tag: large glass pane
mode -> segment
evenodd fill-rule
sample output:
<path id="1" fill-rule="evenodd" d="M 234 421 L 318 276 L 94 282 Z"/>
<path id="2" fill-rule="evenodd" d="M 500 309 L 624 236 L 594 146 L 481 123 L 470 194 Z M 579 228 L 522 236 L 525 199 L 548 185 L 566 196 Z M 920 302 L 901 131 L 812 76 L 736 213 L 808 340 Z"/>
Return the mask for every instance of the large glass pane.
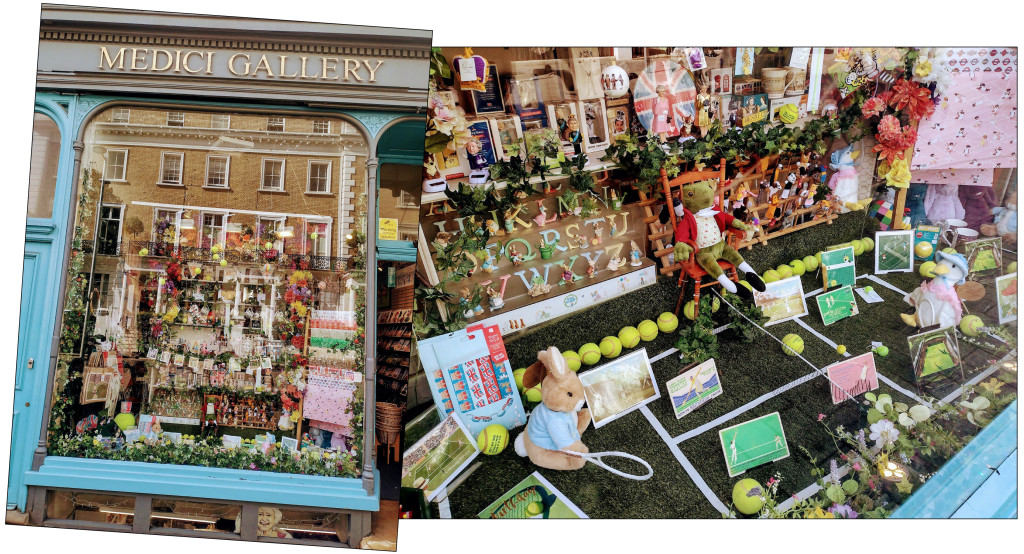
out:
<path id="1" fill-rule="evenodd" d="M 31 218 L 50 218 L 52 214 L 53 204 L 56 187 L 61 141 L 60 131 L 55 122 L 44 114 L 36 113 L 34 119 L 27 215 Z"/>
<path id="2" fill-rule="evenodd" d="M 337 118 L 288 116 L 288 132 L 266 136 L 267 121 L 284 121 L 274 114 L 175 112 L 148 106 L 131 107 L 132 132 L 125 131 L 123 108 L 102 113 L 87 127 L 72 252 L 58 376 L 50 454 L 356 477 L 362 447 L 364 259 L 367 143 L 354 127 Z M 220 529 L 204 515 L 195 520 L 164 518 Z M 169 122 L 183 123 L 171 132 Z"/>

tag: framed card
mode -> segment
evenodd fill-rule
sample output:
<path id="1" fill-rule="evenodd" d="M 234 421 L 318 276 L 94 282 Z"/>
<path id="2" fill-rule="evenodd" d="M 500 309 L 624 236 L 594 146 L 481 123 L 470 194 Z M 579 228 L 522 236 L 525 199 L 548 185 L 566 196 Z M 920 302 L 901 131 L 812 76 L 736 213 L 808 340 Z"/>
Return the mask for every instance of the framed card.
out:
<path id="1" fill-rule="evenodd" d="M 675 416 L 679 419 L 714 398 L 722 394 L 723 390 L 714 359 L 710 359 L 686 371 L 665 383 Z"/>
<path id="2" fill-rule="evenodd" d="M 281 442 L 281 446 L 283 450 L 288 451 L 298 451 L 298 440 L 292 437 L 282 437 Z"/>
<path id="3" fill-rule="evenodd" d="M 745 76 L 752 75 L 754 66 L 755 56 L 755 51 L 754 47 L 739 47 L 736 49 L 735 60 L 735 75 L 740 76 Z"/>
<path id="4" fill-rule="evenodd" d="M 204 371 L 212 371 L 214 367 L 215 358 L 209 358 L 203 360 L 203 364 L 202 366 Z"/>
<path id="5" fill-rule="evenodd" d="M 269 370 L 273 367 L 272 363 L 272 359 L 268 356 L 264 356 L 261 360 L 261 364 L 260 368 Z"/>
<path id="6" fill-rule="evenodd" d="M 183 354 L 175 354 L 174 357 L 174 365 L 178 367 L 183 367 L 185 363 L 185 355 Z"/>
<path id="7" fill-rule="evenodd" d="M 195 372 L 199 372 L 200 368 L 200 364 L 201 360 L 197 357 L 189 357 L 187 360 L 187 367 Z"/>
<path id="8" fill-rule="evenodd" d="M 509 490 L 477 515 L 480 519 L 583 519 L 588 518 L 583 511 L 538 472 L 535 472 Z M 538 513 L 534 511 L 539 503 L 540 509 Z"/>
<path id="9" fill-rule="evenodd" d="M 655 385 L 656 380 L 647 355 L 646 348 L 621 357 L 609 363 L 579 375 L 584 387 L 587 404 L 590 408 L 595 429 L 600 427 L 660 397 L 660 392 Z"/>
<path id="10" fill-rule="evenodd" d="M 816 297 L 816 300 L 820 311 L 823 323 L 826 326 L 859 313 L 855 295 L 851 286 L 847 285 L 838 289 L 824 293 Z"/>
<path id="11" fill-rule="evenodd" d="M 160 354 L 159 361 L 162 363 L 166 364 L 171 362 L 172 353 L 169 351 L 165 351 Z"/>
<path id="12" fill-rule="evenodd" d="M 975 280 L 978 276 L 988 274 L 994 270 L 997 273 L 1001 272 L 1002 264 L 1002 256 L 1001 237 L 992 237 L 979 239 L 963 243 L 964 255 L 967 260 L 969 271 L 968 280 Z"/>
<path id="13" fill-rule="evenodd" d="M 430 431 L 404 453 L 401 475 L 401 486 L 424 490 L 428 503 L 444 491 L 447 485 L 462 472 L 479 453 L 476 437 L 472 437 L 456 415 L 452 412 L 439 425 Z"/>
<path id="14" fill-rule="evenodd" d="M 684 49 L 687 65 L 690 71 L 699 71 L 707 68 L 708 67 L 703 49 L 699 47 L 688 47 Z"/>
<path id="15" fill-rule="evenodd" d="M 827 374 L 830 381 L 831 394 L 833 403 L 837 404 L 879 387 L 873 351 L 861 355 L 839 361 L 826 367 Z"/>
<path id="16" fill-rule="evenodd" d="M 146 357 L 148 359 L 157 359 L 158 355 L 158 349 L 154 348 L 149 348 Z"/>
<path id="17" fill-rule="evenodd" d="M 952 373 L 958 372 L 963 379 L 962 362 L 956 335 L 956 326 L 933 330 L 908 337 L 908 342 L 914 369 L 915 381 L 919 386 L 928 382 L 942 379 Z"/>
<path id="18" fill-rule="evenodd" d="M 222 435 L 222 442 L 224 447 L 231 448 L 237 448 L 241 446 L 242 439 L 240 436 L 228 435 Z"/>
<path id="19" fill-rule="evenodd" d="M 721 445 L 725 456 L 729 477 L 735 477 L 754 467 L 789 457 L 790 453 L 779 411 L 719 431 Z"/>
<path id="20" fill-rule="evenodd" d="M 791 277 L 766 284 L 765 292 L 754 291 L 754 304 L 761 308 L 763 315 L 769 318 L 765 326 L 771 325 L 806 315 L 808 311 L 800 277 Z"/>
<path id="21" fill-rule="evenodd" d="M 878 231 L 875 236 L 876 248 L 874 249 L 875 269 L 875 274 L 883 274 L 891 272 L 910 272 L 914 270 L 914 230 L 898 230 L 894 231 Z"/>
<path id="22" fill-rule="evenodd" d="M 484 91 L 473 90 L 469 90 L 472 110 L 474 114 L 497 113 L 505 113 L 505 106 L 501 89 L 496 65 L 490 64 L 487 74 L 487 78 L 484 84 Z"/>
<path id="23" fill-rule="evenodd" d="M 1015 272 L 997 277 L 995 281 L 999 323 L 1004 324 L 1017 320 L 1017 272 Z"/>

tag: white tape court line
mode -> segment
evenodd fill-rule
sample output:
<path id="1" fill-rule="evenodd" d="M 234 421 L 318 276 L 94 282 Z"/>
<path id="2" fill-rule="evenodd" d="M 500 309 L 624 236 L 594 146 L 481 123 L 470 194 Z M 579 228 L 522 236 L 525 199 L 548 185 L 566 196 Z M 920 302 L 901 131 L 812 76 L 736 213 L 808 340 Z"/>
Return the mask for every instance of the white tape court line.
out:
<path id="1" fill-rule="evenodd" d="M 913 399 L 919 403 L 929 407 L 933 407 L 931 403 L 921 398 L 915 393 L 904 388 L 884 375 L 880 372 L 876 372 L 877 376 L 879 380 L 908 397 Z"/>
<path id="2" fill-rule="evenodd" d="M 740 415 L 789 390 L 807 382 L 814 378 L 823 375 L 819 372 L 815 371 L 761 396 L 750 402 L 701 426 L 691 430 L 673 439 L 674 443 L 680 443 L 690 439 L 718 426 Z"/>
<path id="3" fill-rule="evenodd" d="M 654 363 L 674 353 L 679 351 L 675 348 L 671 348 L 649 359 L 649 362 L 653 364 Z"/>
<path id="4" fill-rule="evenodd" d="M 439 517 L 442 519 L 452 519 L 450 505 L 447 495 L 438 503 Z"/>
<path id="5" fill-rule="evenodd" d="M 836 349 L 838 345 L 828 338 L 811 327 L 800 318 L 795 318 L 794 321 L 805 330 L 813 334 L 833 349 Z M 851 356 L 847 351 L 842 354 L 845 358 Z"/>
<path id="6" fill-rule="evenodd" d="M 910 294 L 901 289 L 874 275 L 867 275 L 867 278 L 893 291 L 898 293 L 903 296 Z"/>
<path id="7" fill-rule="evenodd" d="M 780 503 L 777 507 L 777 511 L 783 512 L 791 508 L 795 502 L 805 500 L 814 496 L 823 488 L 816 483 L 812 483 L 812 484 L 795 494 L 796 498 L 791 497 Z M 844 477 L 850 472 L 850 465 L 843 465 L 839 467 L 838 474 L 840 478 Z"/>
<path id="8" fill-rule="evenodd" d="M 640 409 L 651 425 L 662 439 L 690 477 L 698 487 L 702 493 L 713 506 L 717 510 L 721 513 L 728 513 L 729 509 L 713 492 L 684 454 L 681 451 L 676 443 L 672 441 L 668 433 L 650 410 L 648 406 L 644 405 Z"/>

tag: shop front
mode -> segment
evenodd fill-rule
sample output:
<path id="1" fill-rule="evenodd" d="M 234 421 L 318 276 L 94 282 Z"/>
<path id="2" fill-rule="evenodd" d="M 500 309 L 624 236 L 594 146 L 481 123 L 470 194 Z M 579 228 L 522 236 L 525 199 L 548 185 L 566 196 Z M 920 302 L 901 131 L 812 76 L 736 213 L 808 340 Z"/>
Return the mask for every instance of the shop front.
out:
<path id="1" fill-rule="evenodd" d="M 403 252 L 399 236 L 390 244 L 375 215 L 384 198 L 404 195 L 406 174 L 385 164 L 406 133 L 422 141 L 430 32 L 85 8 L 45 7 L 42 14 L 31 178 L 8 508 L 28 513 L 33 524 L 183 534 L 357 545 L 369 531 L 369 514 L 380 509 L 381 481 L 375 454 L 376 353 L 378 252 Z"/>

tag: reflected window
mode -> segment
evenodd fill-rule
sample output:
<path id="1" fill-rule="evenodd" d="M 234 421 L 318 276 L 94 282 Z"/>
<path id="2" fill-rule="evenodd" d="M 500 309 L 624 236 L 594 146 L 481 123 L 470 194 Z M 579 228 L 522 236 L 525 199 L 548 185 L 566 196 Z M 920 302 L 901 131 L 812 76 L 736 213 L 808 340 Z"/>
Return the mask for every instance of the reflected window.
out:
<path id="1" fill-rule="evenodd" d="M 211 128 L 218 129 L 230 129 L 230 115 L 224 114 L 212 114 L 211 117 Z"/>
<path id="2" fill-rule="evenodd" d="M 261 188 L 265 190 L 280 191 L 284 190 L 284 170 L 285 160 L 281 159 L 264 159 L 263 164 L 262 183 Z"/>
<path id="3" fill-rule="evenodd" d="M 168 112 L 166 121 L 168 126 L 176 127 L 180 127 L 184 126 L 184 112 Z"/>
<path id="4" fill-rule="evenodd" d="M 313 133 L 320 134 L 329 134 L 331 128 L 330 121 L 325 119 L 319 119 L 313 121 Z"/>
<path id="5" fill-rule="evenodd" d="M 27 214 L 29 218 L 50 218 L 52 214 L 53 204 L 57 180 L 61 142 L 60 132 L 55 122 L 44 114 L 36 113 L 34 117 L 29 189 Z"/>
<path id="6" fill-rule="evenodd" d="M 267 131 L 278 132 L 283 132 L 285 129 L 285 117 L 274 116 L 267 119 Z"/>
<path id="7" fill-rule="evenodd" d="M 126 108 L 114 108 L 111 118 L 111 122 L 114 123 L 126 124 L 130 122 L 130 109 Z"/>
<path id="8" fill-rule="evenodd" d="M 230 158 L 226 156 L 208 156 L 207 161 L 207 168 L 206 185 L 210 187 L 224 188 L 228 188 L 228 174 Z"/>
<path id="9" fill-rule="evenodd" d="M 182 172 L 184 153 L 163 153 L 160 166 L 160 184 L 173 184 L 178 185 L 182 184 Z"/>
<path id="10" fill-rule="evenodd" d="M 112 150 L 107 151 L 107 157 L 104 172 L 104 179 L 111 181 L 124 181 L 126 178 L 127 150 Z"/>

